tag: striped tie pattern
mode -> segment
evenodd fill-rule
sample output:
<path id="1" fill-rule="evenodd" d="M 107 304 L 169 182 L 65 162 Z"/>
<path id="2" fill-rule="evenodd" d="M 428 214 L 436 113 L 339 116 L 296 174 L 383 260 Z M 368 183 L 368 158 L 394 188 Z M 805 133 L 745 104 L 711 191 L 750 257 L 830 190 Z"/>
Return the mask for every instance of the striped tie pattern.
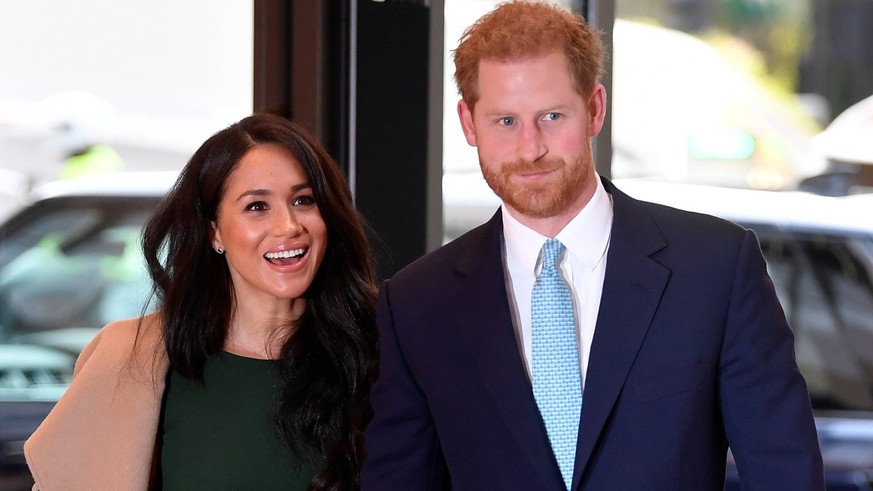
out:
<path id="1" fill-rule="evenodd" d="M 542 269 L 535 282 L 532 294 L 532 380 L 533 392 L 547 431 L 549 439 L 567 489 L 571 487 L 574 465 L 577 437 L 582 404 L 582 392 L 577 341 L 572 299 L 566 283 L 560 275 L 558 263 L 565 249 L 564 245 L 556 239 L 548 239 L 541 249 Z"/>

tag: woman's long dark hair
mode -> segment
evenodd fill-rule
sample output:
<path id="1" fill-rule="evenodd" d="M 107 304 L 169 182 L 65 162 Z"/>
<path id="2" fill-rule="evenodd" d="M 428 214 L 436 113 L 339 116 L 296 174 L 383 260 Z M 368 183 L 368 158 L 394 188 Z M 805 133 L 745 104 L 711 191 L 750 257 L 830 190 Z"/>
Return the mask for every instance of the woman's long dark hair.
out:
<path id="1" fill-rule="evenodd" d="M 172 189 L 145 226 L 142 243 L 146 261 L 161 308 L 165 344 L 171 369 L 189 378 L 202 378 L 205 359 L 223 349 L 231 316 L 233 291 L 227 260 L 212 249 L 210 231 L 229 176 L 248 149 L 261 144 L 279 144 L 291 151 L 304 169 L 311 183 L 314 197 L 328 232 L 327 251 L 308 293 L 305 313 L 293 326 L 293 334 L 284 345 L 278 363 L 282 385 L 275 399 L 275 420 L 279 435 L 299 457 L 312 450 L 321 456 L 323 467 L 310 483 L 310 490 L 345 490 L 358 488 L 360 468 L 364 457 L 363 431 L 371 416 L 368 393 L 376 374 L 377 340 L 375 321 L 376 281 L 364 223 L 353 204 L 348 186 L 338 167 L 316 141 L 298 126 L 282 117 L 256 113 L 213 135 L 195 152 Z"/>

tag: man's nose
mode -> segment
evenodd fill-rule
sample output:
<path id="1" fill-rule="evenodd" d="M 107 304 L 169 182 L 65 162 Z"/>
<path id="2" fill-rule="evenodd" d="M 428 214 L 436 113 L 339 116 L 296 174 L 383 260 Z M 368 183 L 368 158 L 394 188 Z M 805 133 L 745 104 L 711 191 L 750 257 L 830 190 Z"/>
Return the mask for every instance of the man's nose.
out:
<path id="1" fill-rule="evenodd" d="M 519 132 L 518 144 L 518 157 L 527 162 L 531 162 L 535 161 L 541 157 L 548 151 L 544 141 L 541 129 L 535 124 L 524 124 Z"/>

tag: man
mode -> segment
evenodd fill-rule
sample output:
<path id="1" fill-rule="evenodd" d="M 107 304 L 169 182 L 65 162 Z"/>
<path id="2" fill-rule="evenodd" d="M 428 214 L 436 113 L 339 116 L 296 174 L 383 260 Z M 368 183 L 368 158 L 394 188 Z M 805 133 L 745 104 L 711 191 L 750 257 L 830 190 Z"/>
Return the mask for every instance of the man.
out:
<path id="1" fill-rule="evenodd" d="M 365 434 L 368 451 L 361 482 L 364 490 L 723 490 L 727 448 L 731 446 L 745 490 L 823 490 L 822 465 L 807 390 L 793 358 L 793 338 L 777 300 L 754 234 L 731 223 L 631 199 L 595 173 L 590 142 L 603 125 L 606 95 L 597 79 L 602 69 L 602 49 L 597 36 L 580 17 L 548 4 L 520 2 L 501 5 L 467 30 L 454 56 L 461 100 L 458 111 L 466 140 L 477 148 L 483 175 L 504 204 L 489 222 L 403 269 L 383 285 L 380 295 L 381 372 L 372 392 L 374 418 Z"/>

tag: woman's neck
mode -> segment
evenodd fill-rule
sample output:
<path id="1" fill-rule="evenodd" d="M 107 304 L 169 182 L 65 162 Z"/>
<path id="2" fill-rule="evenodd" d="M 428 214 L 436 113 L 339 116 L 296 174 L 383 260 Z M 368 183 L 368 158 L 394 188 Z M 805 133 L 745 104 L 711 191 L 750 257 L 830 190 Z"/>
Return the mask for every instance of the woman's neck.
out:
<path id="1" fill-rule="evenodd" d="M 281 356 L 282 348 L 292 334 L 294 326 L 305 310 L 305 299 L 296 299 L 289 302 L 280 302 L 271 306 L 255 305 L 243 302 L 239 302 L 234 306 L 228 331 L 224 345 L 224 350 L 231 353 L 251 358 L 270 359 L 276 359 Z"/>

